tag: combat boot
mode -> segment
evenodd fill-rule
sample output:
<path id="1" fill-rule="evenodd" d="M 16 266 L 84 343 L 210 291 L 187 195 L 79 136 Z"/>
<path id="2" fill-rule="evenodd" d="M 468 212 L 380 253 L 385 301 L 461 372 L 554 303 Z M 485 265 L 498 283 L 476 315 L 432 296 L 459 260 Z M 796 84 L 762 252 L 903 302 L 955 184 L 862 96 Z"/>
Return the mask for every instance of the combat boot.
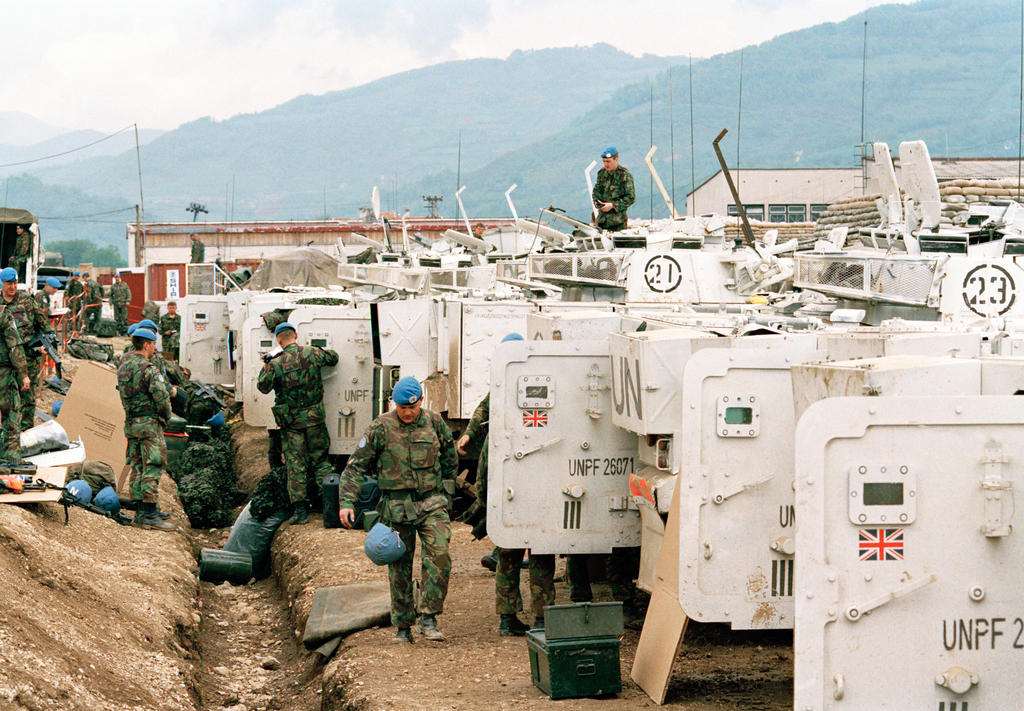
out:
<path id="1" fill-rule="evenodd" d="M 308 523 L 308 508 L 306 502 L 298 502 L 294 504 L 292 515 L 288 522 L 292 525 L 298 525 Z"/>
<path id="2" fill-rule="evenodd" d="M 515 614 L 501 614 L 499 624 L 499 636 L 524 636 L 530 628 L 527 624 L 519 620 Z"/>
<path id="3" fill-rule="evenodd" d="M 496 572 L 497 562 L 497 556 L 498 550 L 496 547 L 492 552 L 483 556 L 480 561 L 482 566 L 492 572 Z"/>
<path id="4" fill-rule="evenodd" d="M 134 526 L 153 530 L 170 531 L 175 531 L 176 527 L 166 522 L 157 515 L 155 503 L 149 503 L 143 502 L 136 511 L 133 523 Z"/>
<path id="5" fill-rule="evenodd" d="M 418 632 L 424 636 L 427 640 L 434 641 L 444 641 L 445 637 L 442 632 L 438 629 L 434 613 L 423 613 L 419 619 L 417 627 Z"/>
<path id="6" fill-rule="evenodd" d="M 397 629 L 395 636 L 392 638 L 391 642 L 396 644 L 403 643 L 413 644 L 413 638 L 409 627 L 401 627 Z"/>

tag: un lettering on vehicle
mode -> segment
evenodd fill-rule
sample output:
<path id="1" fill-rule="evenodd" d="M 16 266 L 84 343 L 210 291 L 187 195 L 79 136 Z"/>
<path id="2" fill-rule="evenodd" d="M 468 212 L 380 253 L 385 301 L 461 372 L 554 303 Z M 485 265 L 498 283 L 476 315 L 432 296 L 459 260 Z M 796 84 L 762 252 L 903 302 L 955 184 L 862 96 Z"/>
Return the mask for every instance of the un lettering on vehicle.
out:
<path id="1" fill-rule="evenodd" d="M 641 374 L 640 362 L 638 358 L 626 356 L 612 357 L 612 394 L 613 406 L 617 414 L 642 419 L 643 413 Z"/>
<path id="2" fill-rule="evenodd" d="M 635 472 L 635 456 L 613 456 L 599 457 L 573 458 L 568 459 L 568 473 L 570 477 L 602 477 L 627 476 Z"/>

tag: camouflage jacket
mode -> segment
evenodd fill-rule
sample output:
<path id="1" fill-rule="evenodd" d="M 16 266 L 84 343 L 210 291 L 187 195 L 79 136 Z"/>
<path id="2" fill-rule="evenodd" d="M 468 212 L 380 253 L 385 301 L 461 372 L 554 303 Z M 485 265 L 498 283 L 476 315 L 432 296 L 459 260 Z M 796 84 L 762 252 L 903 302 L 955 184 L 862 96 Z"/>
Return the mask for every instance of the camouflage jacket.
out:
<path id="1" fill-rule="evenodd" d="M 280 355 L 264 365 L 257 379 L 257 389 L 264 393 L 275 392 L 275 403 L 273 412 L 278 428 L 306 428 L 325 423 L 321 368 L 337 365 L 339 358 L 335 351 L 291 343 L 287 346 Z"/>
<path id="2" fill-rule="evenodd" d="M 482 439 L 487 437 L 489 429 L 489 392 L 475 409 L 463 434 L 469 437 L 469 444 L 472 445 L 478 438 Z"/>
<path id="3" fill-rule="evenodd" d="M 65 295 L 67 304 L 70 308 L 80 308 L 81 296 L 84 292 L 84 285 L 79 279 L 72 279 L 67 282 Z"/>
<path id="4" fill-rule="evenodd" d="M 6 305 L 0 305 L 0 368 L 14 368 L 17 372 L 19 380 L 27 376 L 28 371 L 25 353 L 22 343 L 22 338 L 14 321 L 9 313 Z"/>
<path id="5" fill-rule="evenodd" d="M 26 258 L 30 256 L 32 243 L 31 238 L 32 236 L 29 230 L 24 230 L 16 236 L 14 254 Z"/>
<path id="6" fill-rule="evenodd" d="M 85 302 L 88 304 L 96 304 L 101 302 L 103 297 L 103 289 L 99 282 L 94 279 L 90 279 L 85 285 Z"/>
<path id="7" fill-rule="evenodd" d="M 350 457 L 342 477 L 340 499 L 342 508 L 352 508 L 366 477 L 376 475 L 379 486 L 386 498 L 396 502 L 396 509 L 384 518 L 393 521 L 414 520 L 421 512 L 424 505 L 431 506 L 435 495 L 443 506 L 447 503 L 443 495 L 444 480 L 454 480 L 457 467 L 457 458 L 452 433 L 440 415 L 422 408 L 417 419 L 408 424 L 401 421 L 393 409 L 374 420 Z"/>
<path id="8" fill-rule="evenodd" d="M 160 319 L 159 307 L 154 301 L 147 301 L 144 305 L 141 314 L 141 319 L 148 319 L 156 322 Z"/>
<path id="9" fill-rule="evenodd" d="M 205 246 L 203 242 L 197 238 L 191 245 L 190 262 L 193 263 L 203 263 L 204 261 Z"/>
<path id="10" fill-rule="evenodd" d="M 44 290 L 38 290 L 33 296 L 33 297 L 39 305 L 43 312 L 48 315 L 50 312 L 50 305 L 51 303 L 49 294 Z"/>
<path id="11" fill-rule="evenodd" d="M 152 362 L 137 351 L 132 351 L 123 358 L 117 370 L 117 386 L 126 416 L 126 428 L 129 421 L 142 417 L 155 418 L 166 424 L 171 415 L 170 399 L 163 375 Z"/>
<path id="12" fill-rule="evenodd" d="M 181 324 L 181 315 L 176 313 L 175 315 L 167 314 L 161 315 L 158 326 L 162 340 L 162 345 L 164 350 L 179 347 L 179 340 Z"/>
<path id="13" fill-rule="evenodd" d="M 17 291 L 14 298 L 7 305 L 7 311 L 16 325 L 24 343 L 31 341 L 37 334 L 54 331 L 47 312 L 40 307 L 39 303 L 25 292 Z"/>
<path id="14" fill-rule="evenodd" d="M 132 296 L 130 288 L 124 281 L 118 281 L 112 285 L 110 293 L 110 302 L 117 304 L 126 304 L 130 301 Z"/>
<path id="15" fill-rule="evenodd" d="M 612 231 L 625 229 L 627 225 L 627 209 L 634 203 L 636 198 L 633 178 L 629 171 L 620 164 L 615 171 L 610 172 L 602 168 L 598 173 L 593 190 L 592 197 L 597 209 L 597 226 L 602 229 Z M 601 212 L 598 203 L 611 202 L 615 205 L 609 213 Z"/>

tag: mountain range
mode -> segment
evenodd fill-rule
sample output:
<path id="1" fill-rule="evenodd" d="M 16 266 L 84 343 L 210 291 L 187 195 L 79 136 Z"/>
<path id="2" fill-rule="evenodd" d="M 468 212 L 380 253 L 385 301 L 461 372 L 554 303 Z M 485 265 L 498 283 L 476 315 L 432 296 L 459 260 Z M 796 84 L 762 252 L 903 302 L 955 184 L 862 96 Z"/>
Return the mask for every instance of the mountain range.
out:
<path id="1" fill-rule="evenodd" d="M 223 120 L 199 119 L 152 138 L 140 149 L 147 220 L 188 220 L 187 204 L 194 201 L 206 204 L 210 219 L 306 219 L 355 216 L 377 184 L 384 208 L 424 215 L 423 194 L 443 195 L 442 214 L 453 215 L 456 185 L 467 185 L 464 201 L 472 216 L 507 216 L 503 192 L 514 182 L 517 209 L 526 216 L 551 203 L 581 218 L 589 211 L 583 170 L 607 144 L 615 144 L 637 180 L 636 218 L 668 214 L 659 196 L 651 197 L 651 181 L 642 159 L 653 141 L 659 148 L 654 163 L 679 206 L 690 188 L 718 170 L 710 142 L 723 127 L 730 130 L 721 146 L 731 167 L 832 167 L 857 165 L 861 138 L 862 67 L 864 98 L 864 141 L 925 139 L 934 155 L 1015 156 L 1018 151 L 1020 10 L 998 0 L 926 0 L 913 4 L 874 7 L 868 13 L 865 55 L 865 15 L 803 29 L 733 52 L 688 62 L 682 45 L 678 57 L 632 56 L 607 45 L 515 52 L 507 58 L 450 62 L 398 74 L 356 88 L 315 96 L 301 96 L 269 110 Z M 70 216 L 60 201 L 73 199 L 77 216 L 126 209 L 138 201 L 139 183 L 134 143 L 128 151 L 60 164 L 30 164 L 7 182 L 8 204 L 46 214 Z M 110 221 L 52 221 L 43 225 L 44 239 L 84 236 L 123 248 L 123 214 Z"/>

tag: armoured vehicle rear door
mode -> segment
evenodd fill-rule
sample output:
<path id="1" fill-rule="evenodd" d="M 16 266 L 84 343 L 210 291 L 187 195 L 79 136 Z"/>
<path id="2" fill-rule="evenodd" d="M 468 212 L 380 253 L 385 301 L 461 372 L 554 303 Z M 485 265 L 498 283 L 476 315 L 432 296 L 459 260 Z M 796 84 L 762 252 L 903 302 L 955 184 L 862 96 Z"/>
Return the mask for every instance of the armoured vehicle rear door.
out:
<path id="1" fill-rule="evenodd" d="M 527 547 L 537 553 L 608 553 L 614 547 L 631 547 L 640 545 L 639 515 L 629 496 L 629 475 L 638 467 L 636 435 L 617 428 L 612 422 L 611 375 L 606 341 L 531 341 L 502 343 L 493 353 L 489 441 L 488 535 L 497 545 L 508 548 Z"/>
<path id="2" fill-rule="evenodd" d="M 178 301 L 182 319 L 179 361 L 182 366 L 189 369 L 193 378 L 202 382 L 235 386 L 235 373 L 228 352 L 228 342 L 229 322 L 226 296 L 199 296 L 189 295 Z"/>
<path id="3" fill-rule="evenodd" d="M 822 357 L 813 333 L 785 337 L 737 339 L 737 347 L 727 349 L 705 348 L 690 356 L 683 374 L 679 485 L 680 556 L 679 603 L 689 617 L 704 622 L 729 622 L 734 629 L 789 628 L 793 623 L 794 538 L 792 445 L 795 422 L 790 368 L 793 364 Z M 749 339 L 761 347 L 743 347 L 738 344 Z"/>
<path id="4" fill-rule="evenodd" d="M 795 671 L 794 709 L 805 711 L 871 710 L 976 711 L 1021 709 L 1024 691 L 1021 673 L 1024 650 L 1024 615 L 1020 592 L 1024 584 L 1024 508 L 1013 503 L 1024 482 L 1024 397 L 947 395 L 934 397 L 866 397 L 825 399 L 808 407 L 796 430 L 796 543 L 801 567 L 796 580 Z"/>

